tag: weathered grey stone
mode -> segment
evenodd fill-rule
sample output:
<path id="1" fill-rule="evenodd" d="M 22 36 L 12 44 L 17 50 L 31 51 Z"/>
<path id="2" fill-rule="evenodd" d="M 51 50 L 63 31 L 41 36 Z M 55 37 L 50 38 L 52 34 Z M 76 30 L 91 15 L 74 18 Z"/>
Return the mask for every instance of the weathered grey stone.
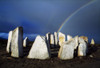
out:
<path id="1" fill-rule="evenodd" d="M 27 47 L 29 40 L 27 36 L 23 41 L 23 47 Z"/>
<path id="2" fill-rule="evenodd" d="M 46 40 L 47 46 L 50 46 L 50 33 L 49 31 L 46 35 Z"/>
<path id="3" fill-rule="evenodd" d="M 17 27 L 12 33 L 11 46 L 11 56 L 14 57 L 19 57 L 23 56 L 23 28 L 21 27 Z"/>
<path id="4" fill-rule="evenodd" d="M 73 38 L 72 37 L 71 35 L 67 35 L 67 41 Z"/>
<path id="5" fill-rule="evenodd" d="M 64 41 L 65 43 L 65 34 L 64 34 L 60 32 L 59 33 L 58 35 L 59 39 L 59 45 L 61 46 Z"/>
<path id="6" fill-rule="evenodd" d="M 81 38 L 88 43 L 88 37 L 84 36 L 80 36 L 80 38 Z"/>
<path id="7" fill-rule="evenodd" d="M 49 31 L 46 35 L 46 38 L 49 42 L 50 44 L 50 33 Z"/>
<path id="8" fill-rule="evenodd" d="M 58 39 L 57 32 L 54 32 L 54 40 L 56 46 L 58 43 Z"/>
<path id="9" fill-rule="evenodd" d="M 46 38 L 44 36 L 40 36 L 38 35 L 35 40 L 35 41 L 32 46 L 28 56 L 28 58 L 37 59 L 46 59 L 50 58 L 51 54 L 50 56 L 50 46 L 48 46 L 46 42 Z"/>
<path id="10" fill-rule="evenodd" d="M 95 45 L 95 43 L 94 39 L 91 39 L 91 45 Z"/>
<path id="11" fill-rule="evenodd" d="M 11 51 L 11 43 L 12 35 L 12 31 L 9 32 L 8 40 L 6 50 L 9 54 Z"/>
<path id="12" fill-rule="evenodd" d="M 76 35 L 73 39 L 73 41 L 75 41 L 74 45 L 74 49 L 77 49 L 79 42 L 79 37 L 77 36 Z"/>
<path id="13" fill-rule="evenodd" d="M 86 56 L 87 50 L 87 45 L 85 41 L 83 40 L 85 39 L 79 38 L 79 42 L 78 51 L 78 56 Z"/>
<path id="14" fill-rule="evenodd" d="M 54 45 L 54 35 L 52 33 L 50 36 L 50 44 Z"/>
<path id="15" fill-rule="evenodd" d="M 54 35 L 52 34 L 50 34 L 50 43 L 52 49 L 54 46 Z"/>
<path id="16" fill-rule="evenodd" d="M 63 60 L 65 60 L 72 59 L 74 56 L 74 45 L 75 41 L 73 39 L 66 42 L 63 42 L 62 47 L 61 45 L 60 49 L 58 53 L 58 57 Z"/>

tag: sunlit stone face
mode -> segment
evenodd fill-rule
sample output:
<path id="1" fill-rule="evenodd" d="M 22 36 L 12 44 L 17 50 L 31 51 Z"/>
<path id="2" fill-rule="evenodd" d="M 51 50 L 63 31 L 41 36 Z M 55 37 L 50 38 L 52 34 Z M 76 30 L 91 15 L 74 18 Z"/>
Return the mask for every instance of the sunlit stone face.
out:
<path id="1" fill-rule="evenodd" d="M 23 42 L 23 47 L 27 47 L 29 41 L 28 37 L 26 37 Z"/>
<path id="2" fill-rule="evenodd" d="M 79 42 L 78 51 L 78 56 L 86 56 L 87 50 L 87 45 L 85 41 L 81 38 L 79 38 Z"/>
<path id="3" fill-rule="evenodd" d="M 54 45 L 54 35 L 52 33 L 50 36 L 50 44 L 53 45 Z"/>
<path id="4" fill-rule="evenodd" d="M 9 33 L 7 45 L 6 51 L 9 53 L 11 52 L 11 45 L 12 35 L 12 31 L 9 32 Z"/>
<path id="5" fill-rule="evenodd" d="M 75 41 L 74 48 L 74 49 L 78 49 L 77 48 L 79 44 L 79 38 L 80 37 L 76 36 L 72 39 Z"/>
<path id="6" fill-rule="evenodd" d="M 12 33 L 11 48 L 11 56 L 14 57 L 18 57 L 23 56 L 23 28 L 21 27 L 17 27 Z"/>
<path id="7" fill-rule="evenodd" d="M 69 40 L 71 41 L 64 42 L 60 48 L 59 52 L 58 53 L 58 57 L 63 60 L 65 60 L 72 59 L 74 56 L 74 47 L 75 41 L 73 40 Z"/>
<path id="8" fill-rule="evenodd" d="M 91 39 L 91 45 L 94 45 L 95 43 L 94 39 Z"/>
<path id="9" fill-rule="evenodd" d="M 88 37 L 84 36 L 80 36 L 80 38 L 81 38 L 86 42 L 88 43 Z"/>
<path id="10" fill-rule="evenodd" d="M 72 39 L 72 36 L 71 35 L 67 35 L 67 41 Z"/>
<path id="11" fill-rule="evenodd" d="M 64 41 L 65 43 L 65 35 L 63 33 L 59 32 L 59 45 L 61 46 Z"/>
<path id="12" fill-rule="evenodd" d="M 44 36 L 37 36 L 34 43 L 33 44 L 29 53 L 28 58 L 35 59 L 46 59 L 50 58 L 50 46 L 47 45 L 46 40 Z"/>

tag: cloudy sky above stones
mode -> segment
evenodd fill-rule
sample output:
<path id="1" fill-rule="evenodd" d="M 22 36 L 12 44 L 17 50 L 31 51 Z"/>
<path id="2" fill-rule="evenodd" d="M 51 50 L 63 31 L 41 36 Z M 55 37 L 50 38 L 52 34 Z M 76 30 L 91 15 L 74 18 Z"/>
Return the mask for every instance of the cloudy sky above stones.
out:
<path id="1" fill-rule="evenodd" d="M 100 41 L 99 39 L 100 37 L 100 0 L 8 0 L 0 0 L 0 33 L 7 33 L 11 30 L 12 30 L 18 26 L 23 26 L 24 30 L 24 33 L 31 34 L 38 34 L 45 35 L 47 32 L 51 32 L 58 31 L 58 30 L 65 20 L 78 9 L 84 5 L 92 1 L 94 1 L 93 3 L 89 5 L 82 9 L 78 12 L 72 17 L 71 18 L 65 25 L 64 23 L 63 29 L 62 27 L 61 32 L 65 33 L 66 35 L 69 34 L 73 36 L 78 35 L 83 35 L 95 38 L 98 41 Z"/>

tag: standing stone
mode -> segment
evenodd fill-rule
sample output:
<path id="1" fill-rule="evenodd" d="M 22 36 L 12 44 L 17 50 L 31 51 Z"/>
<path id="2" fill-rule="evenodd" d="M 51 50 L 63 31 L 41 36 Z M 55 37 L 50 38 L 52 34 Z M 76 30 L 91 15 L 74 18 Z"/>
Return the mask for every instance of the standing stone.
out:
<path id="1" fill-rule="evenodd" d="M 28 37 L 26 37 L 23 42 L 23 47 L 27 47 L 29 41 Z"/>
<path id="2" fill-rule="evenodd" d="M 47 40 L 51 41 L 50 40 L 50 33 L 49 31 L 46 35 Z"/>
<path id="3" fill-rule="evenodd" d="M 59 35 L 59 45 L 61 46 L 64 41 L 65 43 L 65 34 L 64 34 L 60 32 L 59 33 L 58 37 Z"/>
<path id="4" fill-rule="evenodd" d="M 9 32 L 8 40 L 6 50 L 9 54 L 11 51 L 11 43 L 12 35 L 12 31 Z"/>
<path id="5" fill-rule="evenodd" d="M 80 36 L 80 38 L 81 38 L 88 43 L 88 37 L 84 36 Z"/>
<path id="6" fill-rule="evenodd" d="M 46 59 L 50 58 L 51 54 L 50 56 L 50 46 L 47 45 L 46 40 L 44 36 L 40 36 L 38 35 L 35 40 L 35 41 L 32 46 L 28 56 L 28 58 L 37 59 Z"/>
<path id="7" fill-rule="evenodd" d="M 50 44 L 54 45 L 54 35 L 52 33 L 50 36 Z"/>
<path id="8" fill-rule="evenodd" d="M 85 41 L 81 38 L 79 38 L 79 42 L 78 51 L 78 56 L 86 56 L 87 49 L 87 45 Z"/>
<path id="9" fill-rule="evenodd" d="M 91 39 L 91 45 L 95 45 L 95 43 L 94 39 Z"/>
<path id="10" fill-rule="evenodd" d="M 56 46 L 58 42 L 57 32 L 54 32 L 54 40 Z"/>
<path id="11" fill-rule="evenodd" d="M 50 46 L 50 33 L 49 31 L 46 35 L 46 41 L 48 46 Z"/>
<path id="12" fill-rule="evenodd" d="M 67 40 L 73 39 L 72 38 L 72 36 L 68 35 L 67 36 Z"/>
<path id="13" fill-rule="evenodd" d="M 19 57 L 23 56 L 23 28 L 21 27 L 17 27 L 12 33 L 11 48 L 11 56 L 14 57 Z"/>
<path id="14" fill-rule="evenodd" d="M 54 35 L 52 34 L 50 34 L 50 44 L 53 49 L 54 46 Z"/>
<path id="15" fill-rule="evenodd" d="M 76 36 L 72 39 L 75 41 L 74 48 L 75 49 L 77 49 L 79 42 L 79 38 L 80 37 Z"/>
<path id="16" fill-rule="evenodd" d="M 61 47 L 60 48 L 59 52 L 58 53 L 58 57 L 63 60 L 65 60 L 72 59 L 74 56 L 74 47 L 75 41 L 73 40 L 69 40 L 71 41 L 63 42 L 63 43 Z"/>

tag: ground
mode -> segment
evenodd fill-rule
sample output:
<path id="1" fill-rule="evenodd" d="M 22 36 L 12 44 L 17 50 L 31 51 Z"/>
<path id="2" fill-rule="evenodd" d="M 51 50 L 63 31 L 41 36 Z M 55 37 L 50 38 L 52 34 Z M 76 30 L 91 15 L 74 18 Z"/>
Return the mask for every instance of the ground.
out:
<path id="1" fill-rule="evenodd" d="M 70 60 L 61 60 L 56 56 L 53 57 L 49 59 L 45 60 L 30 59 L 29 58 L 28 60 L 26 55 L 28 54 L 24 54 L 24 57 L 18 58 L 14 58 L 10 56 L 11 55 L 7 53 L 6 50 L 7 41 L 3 40 L 0 40 L 0 68 L 100 68 L 100 45 L 97 44 L 92 47 L 89 47 L 89 54 L 85 57 L 76 57 Z M 28 50 L 29 48 L 28 49 L 24 48 L 24 52 L 26 51 L 30 51 Z"/>

